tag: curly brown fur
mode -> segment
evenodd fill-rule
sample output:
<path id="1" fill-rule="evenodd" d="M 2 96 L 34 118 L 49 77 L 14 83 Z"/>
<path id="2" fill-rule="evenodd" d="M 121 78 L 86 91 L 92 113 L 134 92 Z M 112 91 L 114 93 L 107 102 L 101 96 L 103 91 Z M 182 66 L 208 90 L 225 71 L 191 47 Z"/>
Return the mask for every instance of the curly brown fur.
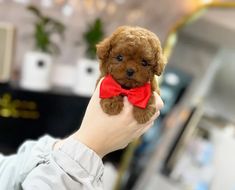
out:
<path id="1" fill-rule="evenodd" d="M 154 100 L 154 96 L 152 95 L 150 99 L 146 108 L 144 109 L 142 109 L 138 107 L 134 106 L 133 112 L 134 116 L 134 117 L 138 123 L 146 123 L 156 112 L 156 110 Z"/>
<path id="2" fill-rule="evenodd" d="M 120 113 L 124 105 L 123 102 L 123 97 L 121 96 L 117 96 L 112 98 L 106 99 L 101 99 L 100 104 L 101 102 L 101 106 L 105 113 L 109 114 L 110 115 L 116 115 Z"/>
<path id="3" fill-rule="evenodd" d="M 101 78 L 109 74 L 111 74 L 115 81 L 119 83 L 124 89 L 129 89 L 141 86 L 148 82 L 151 82 L 152 91 L 156 91 L 160 93 L 156 82 L 154 78 L 154 74 L 160 76 L 163 71 L 165 64 L 165 60 L 162 51 L 161 45 L 159 40 L 157 36 L 153 33 L 144 28 L 138 27 L 122 26 L 117 29 L 111 36 L 105 39 L 97 45 L 97 54 L 100 61 Z M 102 99 L 100 103 L 104 112 L 113 115 L 119 114 L 122 109 L 123 105 L 123 98 L 120 96 L 108 99 Z M 134 106 L 134 111 L 133 109 L 134 116 L 139 123 L 145 123 L 153 116 L 156 111 L 154 104 L 153 97 L 151 97 L 147 106 L 145 109 L 142 109 Z"/>

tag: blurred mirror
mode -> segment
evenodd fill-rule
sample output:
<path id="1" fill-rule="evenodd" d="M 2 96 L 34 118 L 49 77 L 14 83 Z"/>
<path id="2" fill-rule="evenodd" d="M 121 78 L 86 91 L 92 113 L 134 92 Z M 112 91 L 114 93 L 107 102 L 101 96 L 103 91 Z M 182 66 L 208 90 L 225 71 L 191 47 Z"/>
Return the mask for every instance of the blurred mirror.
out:
<path id="1" fill-rule="evenodd" d="M 172 112 L 169 116 L 165 118 L 165 133 L 149 163 L 136 186 L 136 189 L 145 189 L 150 190 L 155 189 L 178 190 L 220 190 L 222 189 L 231 190 L 235 188 L 235 170 L 233 167 L 235 164 L 235 152 L 233 151 L 235 146 L 235 53 L 235 8 L 216 8 L 214 7 L 200 12 L 197 16 L 197 18 L 178 31 L 178 39 L 169 60 L 166 70 L 165 79 L 170 72 L 170 79 L 168 75 L 168 82 L 173 82 L 177 81 L 175 76 L 188 75 L 182 83 L 188 82 L 189 77 L 191 81 L 186 91 L 182 96 L 176 107 L 168 108 L 169 101 L 165 101 L 166 107 Z M 163 90 L 162 95 L 163 98 L 168 97 L 169 91 Z"/>

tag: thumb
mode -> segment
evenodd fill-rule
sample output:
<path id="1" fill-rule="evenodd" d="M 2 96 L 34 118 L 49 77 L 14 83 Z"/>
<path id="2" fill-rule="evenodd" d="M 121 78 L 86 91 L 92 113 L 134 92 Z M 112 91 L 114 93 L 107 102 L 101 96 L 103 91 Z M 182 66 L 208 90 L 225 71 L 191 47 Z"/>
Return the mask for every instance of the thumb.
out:
<path id="1" fill-rule="evenodd" d="M 99 99 L 100 87 L 101 83 L 104 78 L 101 78 L 98 82 L 96 86 L 95 90 L 91 98 L 91 100 L 95 99 Z"/>

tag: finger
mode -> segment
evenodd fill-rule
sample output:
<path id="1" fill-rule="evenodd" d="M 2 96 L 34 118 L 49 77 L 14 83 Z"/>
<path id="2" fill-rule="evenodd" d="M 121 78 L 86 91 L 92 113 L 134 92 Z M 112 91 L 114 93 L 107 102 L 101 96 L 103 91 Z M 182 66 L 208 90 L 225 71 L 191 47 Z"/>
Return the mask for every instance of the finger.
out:
<path id="1" fill-rule="evenodd" d="M 159 117 L 160 113 L 160 111 L 156 111 L 156 112 L 150 119 L 147 123 L 143 124 L 144 125 L 140 128 L 143 128 L 147 125 L 151 124 L 153 122 Z"/>
<path id="2" fill-rule="evenodd" d="M 92 102 L 95 106 L 96 104 L 96 103 L 100 101 L 100 96 L 99 98 L 100 91 L 100 87 L 101 83 L 104 78 L 101 78 L 97 84 L 97 85 L 93 94 L 90 100 L 89 104 Z"/>
<path id="3" fill-rule="evenodd" d="M 146 132 L 153 126 L 154 122 L 149 123 L 148 125 L 146 125 L 142 128 L 137 131 L 135 138 L 139 138 L 141 136 Z"/>
<path id="4" fill-rule="evenodd" d="M 97 85 L 95 89 L 94 94 L 99 94 L 101 82 L 102 82 L 104 78 L 101 78 L 97 84 Z"/>
<path id="5" fill-rule="evenodd" d="M 125 96 L 124 98 L 123 96 L 123 102 L 124 106 L 123 111 L 124 114 L 130 114 L 128 113 L 132 112 L 133 106 L 128 100 L 129 99 Z"/>
<path id="6" fill-rule="evenodd" d="M 157 119 L 159 117 L 160 113 L 160 111 L 156 111 L 156 112 L 152 117 L 150 120 L 150 123 Z"/>
<path id="7" fill-rule="evenodd" d="M 154 122 L 151 123 L 144 128 L 141 133 L 143 133 L 140 135 L 142 135 L 148 131 L 154 124 Z"/>
<path id="8" fill-rule="evenodd" d="M 164 104 L 160 96 L 155 92 L 154 91 L 155 103 L 157 110 L 159 110 L 163 108 Z"/>
<path id="9" fill-rule="evenodd" d="M 133 105 L 129 102 L 127 97 L 125 96 L 124 95 L 123 100 L 124 106 L 131 106 Z"/>

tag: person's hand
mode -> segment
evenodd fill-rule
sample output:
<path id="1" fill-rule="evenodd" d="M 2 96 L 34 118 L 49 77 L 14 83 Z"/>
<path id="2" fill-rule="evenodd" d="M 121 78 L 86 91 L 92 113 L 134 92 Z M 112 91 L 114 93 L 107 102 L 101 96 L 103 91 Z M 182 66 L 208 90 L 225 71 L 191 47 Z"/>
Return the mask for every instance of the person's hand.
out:
<path id="1" fill-rule="evenodd" d="M 156 107 L 157 110 L 155 115 L 150 119 L 150 121 L 144 124 L 138 124 L 133 115 L 133 105 L 129 103 L 126 97 L 124 97 L 124 105 L 123 109 L 120 114 L 113 116 L 108 115 L 104 113 L 100 105 L 99 91 L 100 87 L 100 81 L 89 103 L 84 117 L 81 125 L 80 129 L 71 136 L 75 139 L 79 141 L 87 146 L 98 154 L 101 158 L 107 154 L 116 150 L 121 149 L 126 147 L 130 142 L 139 137 L 144 133 L 152 126 L 155 119 L 159 116 L 160 112 L 159 110 L 163 107 L 163 103 L 160 97 L 157 93 L 154 93 L 155 97 Z M 65 140 L 58 141 L 55 145 L 55 149 L 59 148 L 64 143 Z"/>
<path id="2" fill-rule="evenodd" d="M 163 103 L 159 95 L 155 93 L 156 110 L 157 108 L 156 114 L 152 117 L 150 121 L 145 124 L 138 124 L 136 120 L 134 119 L 132 111 L 133 107 L 128 101 L 126 97 L 124 97 L 124 105 L 123 109 L 120 114 L 113 116 L 108 115 L 104 113 L 100 105 L 99 91 L 100 83 L 99 83 L 88 105 L 85 115 L 83 119 L 82 124 L 79 130 L 73 134 L 73 138 L 74 138 L 86 145 L 98 154 L 101 158 L 105 155 L 113 151 L 124 148 L 128 145 L 131 141 L 140 136 L 145 132 L 152 126 L 155 119 L 159 116 L 160 112 L 159 110 L 163 107 Z"/>

